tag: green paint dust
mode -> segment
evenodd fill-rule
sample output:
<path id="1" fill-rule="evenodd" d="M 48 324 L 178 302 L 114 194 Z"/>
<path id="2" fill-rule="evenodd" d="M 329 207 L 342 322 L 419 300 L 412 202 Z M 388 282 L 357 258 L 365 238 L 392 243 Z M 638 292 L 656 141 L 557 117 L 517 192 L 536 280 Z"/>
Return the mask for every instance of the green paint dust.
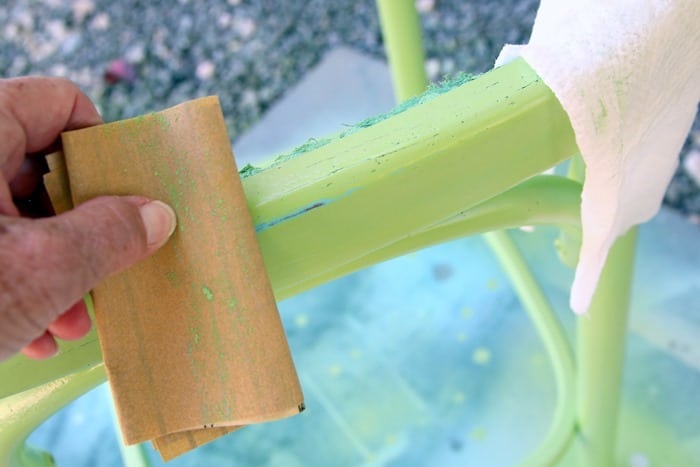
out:
<path id="1" fill-rule="evenodd" d="M 464 84 L 475 79 L 479 76 L 462 72 L 437 84 L 431 84 L 425 92 L 403 102 L 386 113 L 365 119 L 353 125 L 349 125 L 347 129 L 333 136 L 322 138 L 312 138 L 301 145 L 276 157 L 270 165 L 261 168 L 248 164 L 239 171 L 240 178 L 246 178 L 255 175 L 265 170 L 276 166 L 300 155 L 322 147 L 332 142 L 343 138 L 363 129 L 379 123 L 403 112 L 419 104 L 423 104 Z"/>
<path id="2" fill-rule="evenodd" d="M 214 298 L 214 294 L 212 290 L 208 287 L 207 286 L 203 286 L 201 290 L 205 297 L 208 301 L 212 301 Z"/>

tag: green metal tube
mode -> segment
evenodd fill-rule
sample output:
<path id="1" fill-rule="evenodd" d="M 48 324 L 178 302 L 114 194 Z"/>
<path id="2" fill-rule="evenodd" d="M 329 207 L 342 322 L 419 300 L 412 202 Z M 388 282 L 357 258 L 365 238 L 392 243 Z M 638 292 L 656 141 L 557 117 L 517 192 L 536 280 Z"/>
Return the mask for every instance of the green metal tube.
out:
<path id="1" fill-rule="evenodd" d="M 97 365 L 91 369 L 73 374 L 59 379 L 52 382 L 0 400 L 0 465 L 8 467 L 48 467 L 54 465 L 50 455 L 26 446 L 25 441 L 38 425 L 73 400 L 104 381 L 106 376 L 103 365 Z"/>
<path id="2" fill-rule="evenodd" d="M 536 467 L 552 465 L 564 455 L 574 439 L 575 425 L 575 369 L 573 352 L 562 326 L 559 322 L 553 309 L 519 250 L 506 231 L 496 231 L 484 234 L 485 239 L 491 248 L 509 279 L 524 308 L 533 322 L 538 334 L 542 339 L 554 373 L 558 397 L 553 418 L 547 435 L 536 451 L 530 454 L 522 465 Z"/>
<path id="3" fill-rule="evenodd" d="M 621 396 L 621 389 L 631 287 L 637 232 L 637 227 L 616 241 L 610 252 L 587 316 L 578 319 L 577 330 L 578 380 L 576 409 L 579 429 L 577 440 L 577 453 L 580 466 L 611 467 L 615 465 L 616 432 Z"/>
<path id="4" fill-rule="evenodd" d="M 428 82 L 425 71 L 425 60 L 419 15 L 416 10 L 413 0 L 377 0 L 377 4 L 386 54 L 392 74 L 397 102 L 401 102 L 422 92 L 426 89 Z"/>
<path id="5" fill-rule="evenodd" d="M 402 113 L 246 179 L 244 185 L 255 223 L 260 227 L 258 235 L 270 276 L 278 298 L 286 297 L 303 283 L 329 280 L 337 267 L 426 229 L 503 192 L 525 180 L 550 167 L 577 151 L 568 120 L 556 99 L 523 62 L 517 62 L 518 69 L 502 67 L 421 105 L 411 107 Z M 475 81 L 480 85 L 467 92 Z"/>
<path id="6" fill-rule="evenodd" d="M 383 261 L 430 246 L 471 235 L 480 234 L 496 230 L 519 227 L 525 225 L 565 225 L 580 228 L 580 184 L 563 177 L 553 176 L 536 176 L 508 191 L 440 223 L 405 237 L 396 242 L 364 255 L 350 262 L 338 266 L 328 273 L 339 277 Z M 321 283 L 310 278 L 291 291 L 292 294 L 299 293 Z"/>

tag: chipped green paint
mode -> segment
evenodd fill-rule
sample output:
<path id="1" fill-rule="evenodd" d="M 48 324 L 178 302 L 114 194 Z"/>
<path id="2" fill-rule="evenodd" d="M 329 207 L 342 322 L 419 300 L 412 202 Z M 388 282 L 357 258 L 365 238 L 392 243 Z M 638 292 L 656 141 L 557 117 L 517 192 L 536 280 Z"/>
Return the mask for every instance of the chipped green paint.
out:
<path id="1" fill-rule="evenodd" d="M 251 164 L 246 164 L 244 167 L 239 170 L 239 174 L 242 178 L 246 178 L 256 174 L 262 171 L 261 169 L 256 167 Z"/>
<path id="2" fill-rule="evenodd" d="M 425 92 L 401 103 L 388 112 L 362 120 L 334 136 L 322 138 L 311 138 L 304 143 L 287 152 L 276 157 L 269 166 L 258 167 L 248 164 L 239 171 L 240 178 L 246 178 L 257 174 L 265 170 L 275 167 L 284 162 L 297 157 L 302 154 L 315 150 L 353 134 L 362 129 L 370 127 L 402 113 L 411 108 L 431 101 L 437 97 L 476 78 L 479 76 L 467 73 L 458 73 L 454 77 L 446 79 L 438 84 L 431 84 Z"/>
<path id="3" fill-rule="evenodd" d="M 192 327 L 189 329 L 192 336 L 192 341 L 193 339 L 194 344 L 199 344 L 201 337 L 199 328 Z"/>
<path id="4" fill-rule="evenodd" d="M 605 125 L 608 112 L 604 102 L 600 99 L 598 99 L 599 108 L 597 112 L 594 116 L 594 126 L 596 131 L 598 132 L 602 131 Z"/>
<path id="5" fill-rule="evenodd" d="M 214 294 L 210 288 L 206 286 L 203 286 L 201 290 L 205 297 L 208 301 L 213 301 L 214 297 Z"/>

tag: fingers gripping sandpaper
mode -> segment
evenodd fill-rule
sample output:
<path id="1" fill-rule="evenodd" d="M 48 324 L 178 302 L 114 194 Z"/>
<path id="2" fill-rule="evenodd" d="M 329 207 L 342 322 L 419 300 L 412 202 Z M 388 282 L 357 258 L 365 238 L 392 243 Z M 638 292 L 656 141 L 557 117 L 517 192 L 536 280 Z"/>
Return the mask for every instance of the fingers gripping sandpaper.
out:
<path id="1" fill-rule="evenodd" d="M 50 160 L 52 171 L 46 177 L 47 189 L 59 210 L 80 203 L 101 195 L 142 195 L 170 203 L 178 217 L 178 228 L 169 242 L 152 257 L 104 281 L 93 290 L 95 314 L 102 351 L 125 443 L 132 444 L 150 440 L 166 460 L 247 424 L 272 420 L 299 413 L 304 407 L 302 393 L 265 269 L 217 99 L 212 97 L 194 100 L 155 114 L 62 134 L 64 161 L 54 155 Z"/>

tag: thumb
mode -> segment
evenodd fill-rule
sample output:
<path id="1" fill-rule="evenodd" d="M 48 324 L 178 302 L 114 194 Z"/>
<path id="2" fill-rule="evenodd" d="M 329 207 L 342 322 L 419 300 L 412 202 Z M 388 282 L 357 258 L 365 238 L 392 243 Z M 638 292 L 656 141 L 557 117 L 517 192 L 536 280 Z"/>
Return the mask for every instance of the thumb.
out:
<path id="1" fill-rule="evenodd" d="M 147 257 L 163 245 L 174 231 L 176 223 L 175 212 L 163 202 L 135 197 L 101 197 L 87 202 L 59 216 L 36 220 L 7 217 L 0 217 L 0 360 L 14 354 L 34 339 L 43 334 L 51 323 L 101 280 Z"/>

